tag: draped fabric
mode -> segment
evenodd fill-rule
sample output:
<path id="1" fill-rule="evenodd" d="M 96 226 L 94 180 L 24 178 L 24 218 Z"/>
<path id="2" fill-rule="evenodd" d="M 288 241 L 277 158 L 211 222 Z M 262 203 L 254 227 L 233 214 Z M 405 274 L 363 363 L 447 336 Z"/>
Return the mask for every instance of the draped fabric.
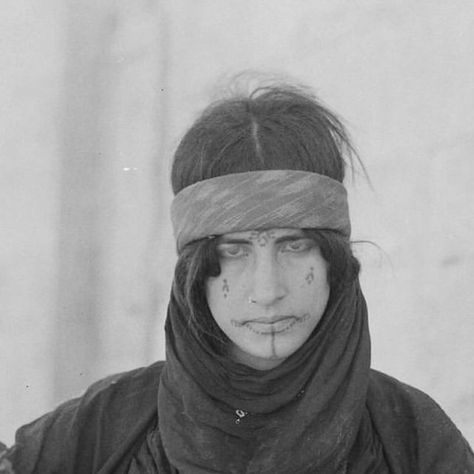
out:
<path id="1" fill-rule="evenodd" d="M 186 317 L 172 296 L 166 321 L 167 361 L 109 377 L 91 386 L 84 395 L 68 402 L 17 431 L 15 446 L 0 455 L 0 466 L 17 474 L 201 474 L 256 474 L 390 474 L 474 474 L 474 454 L 460 432 L 437 404 L 427 395 L 386 375 L 369 369 L 370 349 L 365 301 L 359 287 L 357 282 L 330 299 L 327 309 L 319 325 L 304 345 L 281 365 L 270 371 L 260 371 L 238 364 L 216 354 L 188 330 Z"/>
<path id="2" fill-rule="evenodd" d="M 151 366 L 112 376 L 91 386 L 83 396 L 69 401 L 47 414 L 17 430 L 16 445 L 2 453 L 0 465 L 4 470 L 11 463 L 15 474 L 179 474 L 169 460 L 159 426 L 162 413 L 157 412 L 157 395 L 163 370 L 167 363 L 157 362 Z M 474 455 L 468 444 L 454 424 L 438 405 L 426 394 L 382 373 L 370 370 L 369 385 L 357 436 L 347 459 L 347 472 L 353 474 L 474 474 Z M 286 453 L 290 467 L 288 474 L 298 473 L 292 465 L 298 466 L 299 449 L 291 451 L 290 446 Z M 225 449 L 223 436 L 212 449 L 216 451 Z M 315 444 L 309 451 L 317 453 L 318 448 Z M 193 439 L 185 451 L 194 445 Z M 174 420 L 168 417 L 168 423 Z"/>
<path id="3" fill-rule="evenodd" d="M 360 467 L 365 463 L 382 466 L 383 458 L 370 424 L 365 404 L 369 377 L 370 349 L 366 303 L 357 282 L 331 298 L 320 324 L 302 347 L 279 366 L 269 371 L 260 371 L 237 363 L 216 353 L 188 329 L 186 317 L 173 297 L 170 302 L 166 324 L 167 361 L 162 374 L 158 396 L 159 430 L 162 447 L 159 464 L 167 462 L 181 473 L 233 473 L 259 474 L 372 472 L 364 470 L 353 471 L 347 463 L 352 449 L 356 445 L 363 458 L 352 455 L 351 463 Z"/>

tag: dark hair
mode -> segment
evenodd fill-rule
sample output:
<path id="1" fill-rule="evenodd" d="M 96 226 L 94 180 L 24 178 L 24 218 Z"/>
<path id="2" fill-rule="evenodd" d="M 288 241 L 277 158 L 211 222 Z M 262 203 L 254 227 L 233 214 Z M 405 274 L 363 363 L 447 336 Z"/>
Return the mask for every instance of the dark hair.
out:
<path id="1" fill-rule="evenodd" d="M 184 188 L 199 181 L 237 172 L 273 169 L 293 169 L 319 173 L 343 182 L 347 165 L 351 166 L 354 150 L 346 130 L 339 118 L 324 106 L 306 89 L 284 85 L 258 88 L 248 95 L 240 95 L 218 101 L 208 106 L 183 137 L 174 155 L 171 177 L 174 194 Z M 214 321 L 207 304 L 205 284 L 207 278 L 219 275 L 220 271 L 215 239 L 204 239 L 187 245 L 180 253 L 176 267 L 173 293 L 177 301 L 189 315 L 189 325 L 198 337 L 204 337 L 218 350 L 225 349 L 227 338 Z M 307 234 L 319 245 L 323 257 L 329 264 L 328 277 L 332 295 L 358 277 L 359 263 L 353 255 L 349 240 L 334 230 L 306 229 Z"/>
<path id="2" fill-rule="evenodd" d="M 293 86 L 260 87 L 247 96 L 238 96 L 216 102 L 207 107 L 184 136 L 178 146 L 174 156 L 171 175 L 172 187 L 175 194 L 184 188 L 196 182 L 218 176 L 240 172 L 273 169 L 291 169 L 309 171 L 325 175 L 341 182 L 344 180 L 346 159 L 351 160 L 354 150 L 345 128 L 338 117 L 321 104 L 317 99 L 304 89 Z"/>

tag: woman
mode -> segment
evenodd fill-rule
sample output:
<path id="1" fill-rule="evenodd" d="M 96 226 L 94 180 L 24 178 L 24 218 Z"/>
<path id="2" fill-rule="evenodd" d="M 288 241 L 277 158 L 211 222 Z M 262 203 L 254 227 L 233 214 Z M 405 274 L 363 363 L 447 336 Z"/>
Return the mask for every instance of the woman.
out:
<path id="1" fill-rule="evenodd" d="M 106 473 L 359 473 L 474 473 L 474 456 L 468 444 L 447 416 L 426 394 L 370 369 L 370 347 L 366 306 L 358 281 L 359 264 L 351 252 L 347 195 L 342 182 L 352 147 L 341 122 L 309 93 L 292 87 L 259 88 L 247 97 L 235 97 L 209 106 L 185 135 L 176 151 L 172 170 L 173 200 L 172 217 L 177 244 L 178 258 L 166 323 L 166 362 L 105 379 L 91 387 L 82 398 L 73 400 L 18 431 L 15 448 L 7 454 L 17 472 Z"/>

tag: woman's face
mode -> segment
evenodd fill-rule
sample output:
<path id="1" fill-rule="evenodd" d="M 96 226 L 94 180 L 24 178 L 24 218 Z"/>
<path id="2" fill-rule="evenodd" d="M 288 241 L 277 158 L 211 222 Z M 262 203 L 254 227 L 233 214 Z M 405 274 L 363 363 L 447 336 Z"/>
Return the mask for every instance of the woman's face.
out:
<path id="1" fill-rule="evenodd" d="M 278 365 L 303 345 L 320 320 L 326 307 L 330 292 L 327 277 L 327 263 L 323 258 L 316 243 L 298 229 L 275 228 L 263 231 L 248 231 L 224 234 L 218 238 L 217 247 L 221 269 L 220 276 L 209 278 L 206 283 L 207 301 L 215 321 L 231 341 L 231 356 L 239 362 L 264 371 Z"/>

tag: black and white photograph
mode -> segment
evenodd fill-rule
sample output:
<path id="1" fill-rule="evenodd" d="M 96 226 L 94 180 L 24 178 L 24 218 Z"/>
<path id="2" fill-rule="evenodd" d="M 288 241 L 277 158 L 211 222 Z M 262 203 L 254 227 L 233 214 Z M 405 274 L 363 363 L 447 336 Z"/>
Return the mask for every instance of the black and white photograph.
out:
<path id="1" fill-rule="evenodd" d="M 0 474 L 474 474 L 474 53 L 474 3 L 467 0 L 257 0 L 2 0 L 0 10 Z"/>

